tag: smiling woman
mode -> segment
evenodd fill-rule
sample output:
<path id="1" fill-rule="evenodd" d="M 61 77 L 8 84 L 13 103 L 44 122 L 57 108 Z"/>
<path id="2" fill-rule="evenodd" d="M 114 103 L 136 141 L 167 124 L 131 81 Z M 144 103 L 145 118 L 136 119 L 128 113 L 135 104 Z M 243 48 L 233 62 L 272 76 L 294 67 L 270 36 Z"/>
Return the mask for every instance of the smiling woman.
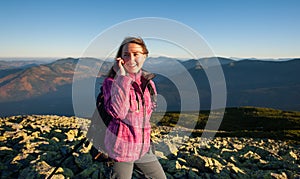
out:
<path id="1" fill-rule="evenodd" d="M 123 49 L 123 54 L 122 56 L 123 60 L 119 58 L 116 60 L 120 60 L 122 64 L 123 63 L 124 63 L 124 67 L 128 73 L 137 73 L 142 67 L 145 61 L 146 56 L 143 54 L 142 49 L 138 44 L 130 43 L 128 44 L 126 44 Z"/>
<path id="2" fill-rule="evenodd" d="M 121 46 L 118 51 L 117 54 L 116 61 L 117 59 L 118 63 L 115 63 L 114 70 L 116 72 L 120 71 L 122 75 L 125 75 L 125 71 L 132 74 L 137 73 L 142 67 L 145 61 L 148 54 L 148 51 L 144 42 L 141 38 L 129 37 L 123 41 Z M 122 68 L 122 65 L 124 65 L 124 68 Z M 120 67 L 119 69 L 117 68 Z"/>
<path id="3" fill-rule="evenodd" d="M 112 118 L 107 127 L 104 141 L 108 156 L 116 161 L 110 178 L 131 178 L 134 166 L 138 167 L 146 177 L 162 179 L 166 178 L 166 177 L 162 168 L 156 157 L 151 149 L 150 137 L 151 129 L 150 118 L 156 103 L 153 96 L 157 95 L 155 85 L 153 81 L 154 74 L 143 71 L 142 68 L 148 54 L 148 51 L 144 42 L 141 38 L 131 37 L 127 37 L 122 42 L 117 53 L 115 63 L 111 69 L 108 76 L 104 81 L 102 87 L 104 98 L 105 109 Z M 151 89 L 147 87 L 151 85 Z"/>

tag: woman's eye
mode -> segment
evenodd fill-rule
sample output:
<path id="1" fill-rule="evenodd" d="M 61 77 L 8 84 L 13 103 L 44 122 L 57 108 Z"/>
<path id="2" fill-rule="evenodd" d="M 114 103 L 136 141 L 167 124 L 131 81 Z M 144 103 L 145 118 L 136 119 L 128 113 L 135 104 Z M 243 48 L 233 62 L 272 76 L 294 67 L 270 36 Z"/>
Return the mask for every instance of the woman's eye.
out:
<path id="1" fill-rule="evenodd" d="M 141 53 L 137 53 L 133 55 L 136 57 L 138 57 L 142 55 Z"/>

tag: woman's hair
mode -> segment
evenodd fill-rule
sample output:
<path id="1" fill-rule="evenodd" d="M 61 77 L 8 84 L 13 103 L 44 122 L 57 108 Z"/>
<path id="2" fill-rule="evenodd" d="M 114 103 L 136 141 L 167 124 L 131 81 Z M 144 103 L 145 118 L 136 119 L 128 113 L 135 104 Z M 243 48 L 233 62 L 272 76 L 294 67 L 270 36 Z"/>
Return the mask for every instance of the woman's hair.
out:
<path id="1" fill-rule="evenodd" d="M 145 43 L 142 38 L 138 37 L 126 37 L 122 42 L 117 52 L 116 57 L 116 58 L 120 58 L 122 57 L 122 53 L 124 45 L 125 45 L 129 43 L 133 43 L 137 44 L 141 46 L 143 50 L 143 55 L 144 53 L 147 57 L 149 52 L 148 50 Z M 113 69 L 113 67 L 111 67 L 111 69 L 109 71 L 107 76 L 110 77 L 115 77 L 116 73 Z"/>

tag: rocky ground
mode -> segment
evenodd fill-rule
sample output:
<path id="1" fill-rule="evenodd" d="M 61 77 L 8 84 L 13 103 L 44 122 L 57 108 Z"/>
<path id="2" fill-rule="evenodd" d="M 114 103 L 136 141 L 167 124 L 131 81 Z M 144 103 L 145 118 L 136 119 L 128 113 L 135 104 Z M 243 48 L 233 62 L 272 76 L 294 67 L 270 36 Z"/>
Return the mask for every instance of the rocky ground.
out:
<path id="1" fill-rule="evenodd" d="M 198 137 L 189 137 L 184 130 L 179 130 L 168 133 L 172 128 L 164 127 L 160 127 L 153 130 L 152 134 L 152 138 L 156 148 L 156 154 L 165 171 L 168 178 L 300 178 L 300 155 L 299 146 L 293 145 L 283 141 L 267 139 L 241 138 L 229 137 L 217 137 L 212 140 L 205 139 Z M 16 116 L 4 118 L 0 118 L 1 127 L 0 132 L 0 174 L 1 178 L 44 178 L 48 177 L 64 156 L 72 150 L 85 136 L 86 132 L 81 129 L 86 129 L 89 125 L 89 120 L 73 117 L 51 116 L 34 116 Z M 93 159 L 89 152 L 91 145 L 87 146 L 83 145 L 62 163 L 52 178 L 107 178 L 110 168 L 110 164 L 91 160 Z M 142 177 L 138 172 L 134 172 L 134 178 Z"/>

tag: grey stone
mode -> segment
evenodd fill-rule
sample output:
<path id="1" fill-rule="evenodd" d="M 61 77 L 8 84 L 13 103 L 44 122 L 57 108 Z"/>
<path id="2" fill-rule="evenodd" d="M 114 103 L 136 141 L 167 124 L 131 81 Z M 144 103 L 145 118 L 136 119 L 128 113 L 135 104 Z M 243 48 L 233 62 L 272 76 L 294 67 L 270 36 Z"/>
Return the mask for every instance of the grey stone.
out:
<path id="1" fill-rule="evenodd" d="M 75 157 L 75 162 L 79 168 L 83 169 L 87 169 L 88 168 L 93 164 L 92 157 L 89 153 L 85 153 L 81 154 L 79 156 Z"/>
<path id="2" fill-rule="evenodd" d="M 196 174 L 197 173 L 191 170 L 189 170 L 188 174 L 188 178 L 191 179 L 196 179 L 200 177 Z"/>

